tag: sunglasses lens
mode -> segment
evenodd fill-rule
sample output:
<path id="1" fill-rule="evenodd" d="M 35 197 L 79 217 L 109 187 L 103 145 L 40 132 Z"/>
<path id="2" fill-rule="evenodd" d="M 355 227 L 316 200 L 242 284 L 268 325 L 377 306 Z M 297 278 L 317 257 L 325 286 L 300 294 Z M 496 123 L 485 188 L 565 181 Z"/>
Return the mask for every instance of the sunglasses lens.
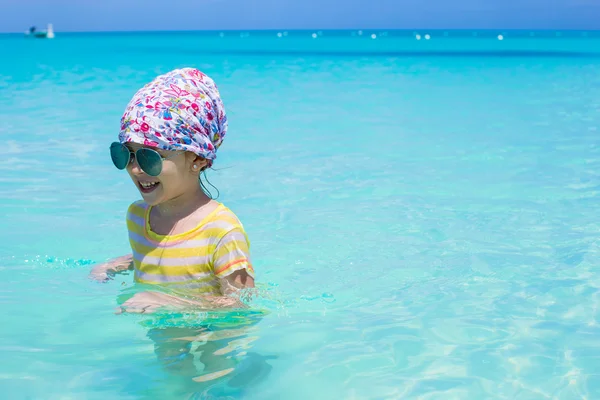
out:
<path id="1" fill-rule="evenodd" d="M 110 149 L 111 157 L 112 161 L 116 168 L 122 170 L 126 168 L 129 163 L 130 157 L 131 155 L 129 149 L 125 146 L 116 142 L 111 144 Z"/>
<path id="2" fill-rule="evenodd" d="M 136 151 L 136 156 L 138 164 L 145 173 L 150 176 L 157 176 L 161 173 L 162 169 L 162 159 L 159 153 L 151 149 L 144 148 Z"/>

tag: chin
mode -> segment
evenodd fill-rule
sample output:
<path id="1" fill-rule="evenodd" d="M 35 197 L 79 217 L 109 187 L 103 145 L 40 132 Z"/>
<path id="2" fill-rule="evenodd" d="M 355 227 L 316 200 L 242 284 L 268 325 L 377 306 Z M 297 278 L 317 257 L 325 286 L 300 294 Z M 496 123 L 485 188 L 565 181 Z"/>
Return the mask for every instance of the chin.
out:
<path id="1" fill-rule="evenodd" d="M 165 194 L 162 185 L 158 185 L 158 186 L 154 188 L 149 190 L 145 190 L 138 182 L 137 187 L 139 192 L 142 198 L 147 204 L 151 206 L 155 206 L 165 201 Z"/>
<path id="2" fill-rule="evenodd" d="M 145 194 L 141 192 L 140 193 L 145 203 L 151 206 L 156 206 L 161 203 L 165 201 L 164 200 L 161 196 L 157 196 L 154 194 Z"/>

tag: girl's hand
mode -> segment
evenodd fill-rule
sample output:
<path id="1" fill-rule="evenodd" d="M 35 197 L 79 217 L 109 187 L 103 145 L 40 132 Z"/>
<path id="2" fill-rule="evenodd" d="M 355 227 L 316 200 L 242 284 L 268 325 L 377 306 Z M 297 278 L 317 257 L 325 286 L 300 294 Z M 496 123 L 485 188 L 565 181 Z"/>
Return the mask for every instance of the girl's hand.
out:
<path id="1" fill-rule="evenodd" d="M 106 282 L 112 278 L 114 274 L 119 272 L 132 269 L 133 264 L 132 263 L 133 259 L 132 255 L 125 256 L 119 257 L 102 264 L 97 265 L 90 271 L 89 278 L 96 281 L 101 282 Z"/>
<path id="2" fill-rule="evenodd" d="M 103 283 L 109 281 L 111 278 L 105 270 L 93 268 L 89 275 L 89 279 L 99 282 Z"/>
<path id="3" fill-rule="evenodd" d="M 247 308 L 249 307 L 239 299 L 234 297 L 224 296 L 203 296 L 206 301 L 206 307 L 211 308 Z"/>
<path id="4" fill-rule="evenodd" d="M 156 311 L 160 308 L 179 309 L 202 306 L 206 304 L 199 301 L 194 301 L 159 292 L 149 291 L 137 293 L 132 297 L 126 301 L 116 310 L 116 314 L 126 313 L 152 313 Z"/>
<path id="5" fill-rule="evenodd" d="M 155 312 L 161 308 L 176 310 L 193 308 L 206 310 L 224 308 L 248 308 L 245 304 L 238 299 L 225 296 L 218 296 L 208 295 L 197 297 L 192 300 L 178 297 L 160 292 L 147 291 L 135 294 L 133 297 L 123 303 L 115 312 L 116 314 L 129 313 L 142 313 L 147 314 Z"/>
<path id="6" fill-rule="evenodd" d="M 177 304 L 175 297 L 167 295 L 163 293 L 146 291 L 144 292 L 137 293 L 132 297 L 123 303 L 120 307 L 115 310 L 115 314 L 130 313 L 153 313 L 159 308 L 167 306 L 173 306 Z"/>

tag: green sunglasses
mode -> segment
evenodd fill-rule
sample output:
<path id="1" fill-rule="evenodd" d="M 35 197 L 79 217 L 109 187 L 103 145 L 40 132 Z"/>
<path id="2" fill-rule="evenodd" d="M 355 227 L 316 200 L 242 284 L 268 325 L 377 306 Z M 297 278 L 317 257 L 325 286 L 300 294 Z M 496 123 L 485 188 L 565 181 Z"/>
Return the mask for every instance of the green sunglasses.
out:
<path id="1" fill-rule="evenodd" d="M 110 147 L 111 158 L 113 163 L 117 169 L 122 170 L 126 168 L 133 160 L 135 158 L 139 166 L 143 172 L 150 176 L 157 176 L 162 172 L 163 160 L 168 159 L 180 154 L 179 152 L 168 157 L 163 157 L 155 150 L 148 148 L 141 148 L 135 151 L 130 150 L 127 146 L 118 142 L 113 142 Z"/>

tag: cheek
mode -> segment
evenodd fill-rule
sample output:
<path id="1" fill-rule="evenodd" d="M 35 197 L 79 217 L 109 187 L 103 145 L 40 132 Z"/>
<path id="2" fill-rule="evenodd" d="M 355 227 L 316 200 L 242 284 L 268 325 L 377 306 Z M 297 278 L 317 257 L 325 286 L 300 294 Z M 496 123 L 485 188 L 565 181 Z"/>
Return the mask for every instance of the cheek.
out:
<path id="1" fill-rule="evenodd" d="M 127 166 L 126 169 L 126 171 L 130 178 L 135 181 L 136 180 L 134 174 L 133 174 L 131 166 Z"/>
<path id="2" fill-rule="evenodd" d="M 166 161 L 163 165 L 162 171 L 158 178 L 165 186 L 177 186 L 182 179 L 183 175 L 183 172 L 181 167 L 172 163 L 166 163 Z"/>

